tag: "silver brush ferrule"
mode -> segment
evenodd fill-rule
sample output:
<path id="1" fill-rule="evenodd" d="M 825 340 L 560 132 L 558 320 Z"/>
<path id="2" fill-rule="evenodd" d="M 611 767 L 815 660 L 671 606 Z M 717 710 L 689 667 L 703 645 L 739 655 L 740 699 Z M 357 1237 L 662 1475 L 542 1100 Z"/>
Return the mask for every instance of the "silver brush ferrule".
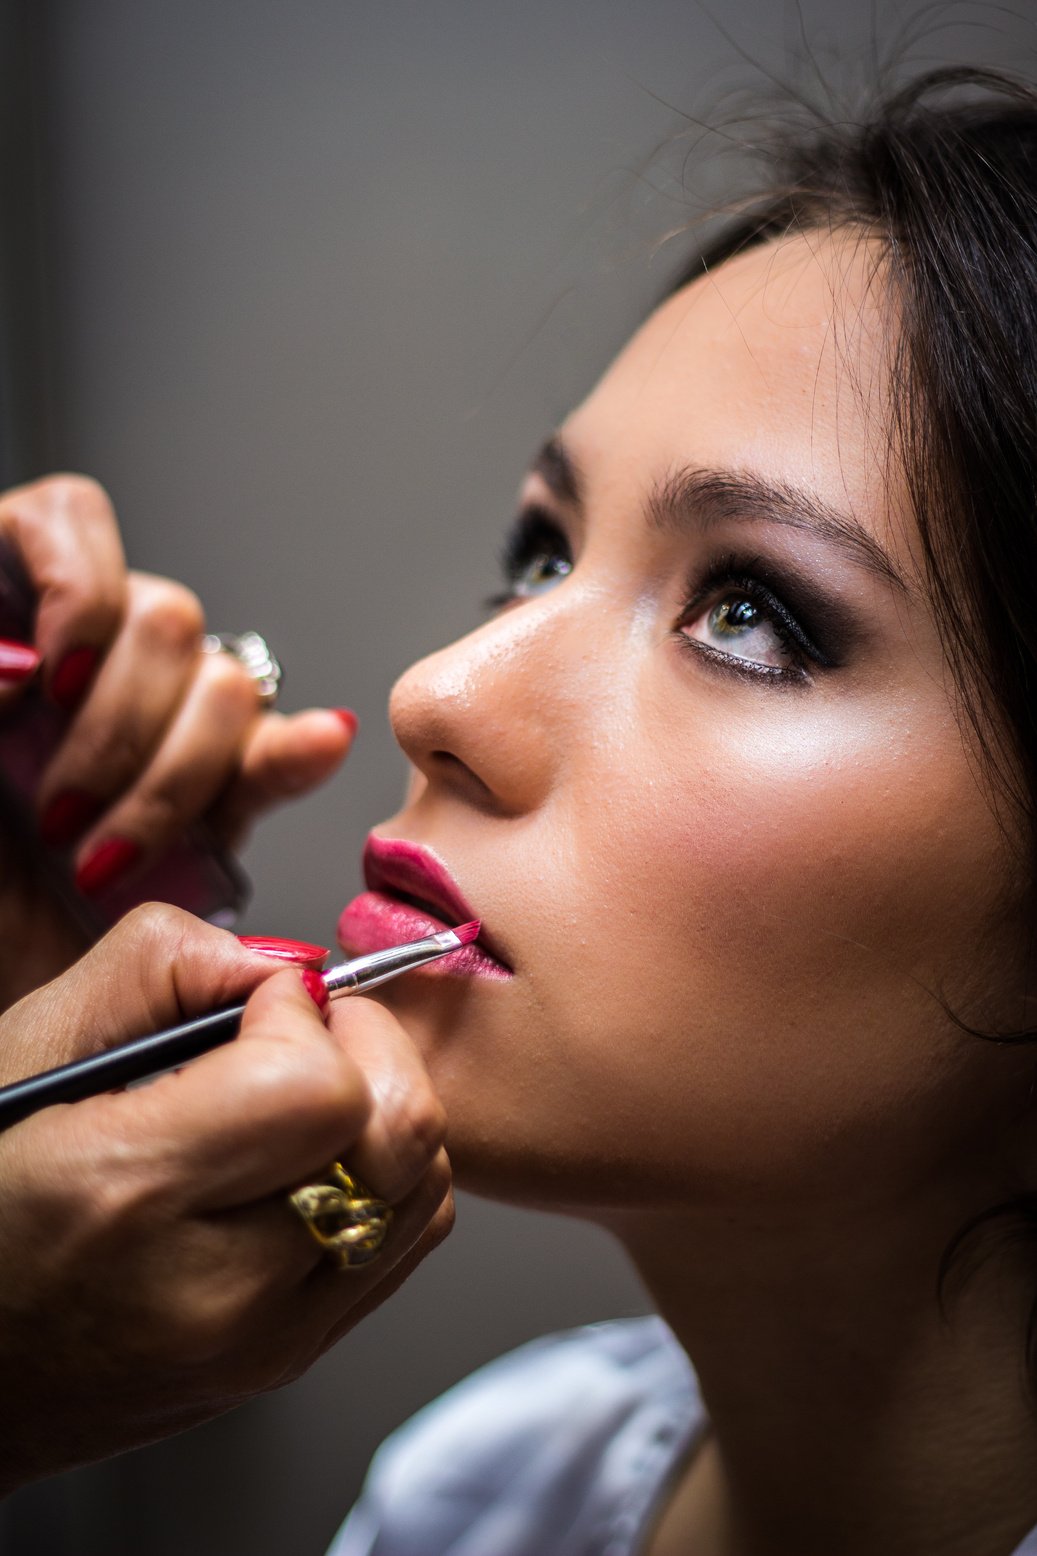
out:
<path id="1" fill-rule="evenodd" d="M 462 948 L 463 943 L 453 931 L 448 930 L 406 944 L 367 954 L 327 970 L 322 975 L 328 994 L 333 997 L 367 990 L 428 962 Z"/>

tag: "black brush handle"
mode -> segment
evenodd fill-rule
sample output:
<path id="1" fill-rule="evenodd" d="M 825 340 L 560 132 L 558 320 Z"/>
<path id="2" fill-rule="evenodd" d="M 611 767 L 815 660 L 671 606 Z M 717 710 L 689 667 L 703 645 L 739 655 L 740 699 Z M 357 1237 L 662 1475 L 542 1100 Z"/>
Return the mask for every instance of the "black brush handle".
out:
<path id="1" fill-rule="evenodd" d="M 130 1084 L 182 1064 L 236 1037 L 246 1005 L 240 1003 L 191 1019 L 171 1028 L 126 1042 L 119 1046 L 55 1068 L 0 1088 L 0 1131 L 10 1127 L 43 1108 L 60 1103 L 70 1103 Z"/>

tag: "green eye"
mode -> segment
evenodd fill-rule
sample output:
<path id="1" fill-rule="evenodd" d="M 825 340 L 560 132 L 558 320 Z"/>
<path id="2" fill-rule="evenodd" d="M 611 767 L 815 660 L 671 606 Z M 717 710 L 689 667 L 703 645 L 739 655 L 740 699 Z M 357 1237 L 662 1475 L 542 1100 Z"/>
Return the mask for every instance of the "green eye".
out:
<path id="1" fill-rule="evenodd" d="M 719 598 L 714 591 L 712 604 L 703 603 L 688 612 L 680 626 L 681 636 L 743 666 L 771 672 L 793 670 L 802 663 L 803 655 L 795 632 L 776 602 L 754 597 L 757 590 L 749 585 L 735 587 L 729 584 Z"/>
<path id="2" fill-rule="evenodd" d="M 747 633 L 760 624 L 760 612 L 752 602 L 744 599 L 733 601 L 725 601 L 714 607 L 709 614 L 709 625 L 717 634 L 734 637 Z"/>
<path id="3" fill-rule="evenodd" d="M 545 551 L 533 557 L 517 571 L 511 581 L 514 596 L 523 597 L 540 592 L 558 582 L 572 571 L 572 563 L 568 558 Z"/>
<path id="4" fill-rule="evenodd" d="M 501 566 L 505 582 L 505 590 L 489 602 L 491 607 L 499 607 L 514 601 L 538 596 L 556 585 L 571 573 L 574 563 L 568 539 L 552 517 L 541 509 L 531 509 L 521 514 L 507 537 L 501 558 Z"/>

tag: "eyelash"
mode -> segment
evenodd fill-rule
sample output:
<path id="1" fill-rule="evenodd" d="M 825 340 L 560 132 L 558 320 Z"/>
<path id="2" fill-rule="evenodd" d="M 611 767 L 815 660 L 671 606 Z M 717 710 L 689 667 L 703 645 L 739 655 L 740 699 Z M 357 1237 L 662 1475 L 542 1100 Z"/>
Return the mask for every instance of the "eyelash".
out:
<path id="1" fill-rule="evenodd" d="M 685 599 L 673 631 L 682 650 L 692 652 L 718 670 L 747 679 L 799 684 L 809 678 L 809 665 L 830 669 L 834 663 L 781 597 L 788 592 L 788 583 L 771 577 L 771 569 L 763 559 L 729 554 L 714 559 Z M 793 663 L 785 667 L 765 665 L 727 654 L 686 635 L 681 629 L 714 603 L 735 592 L 755 606 L 793 657 Z M 520 592 L 518 585 L 524 571 L 540 558 L 557 558 L 568 570 L 575 564 L 568 538 L 549 510 L 533 506 L 520 513 L 506 537 L 499 557 L 506 588 L 483 603 L 492 612 L 533 596 Z"/>
<path id="2" fill-rule="evenodd" d="M 522 593 L 518 586 L 523 572 L 539 558 L 555 557 L 564 563 L 567 571 L 571 569 L 574 561 L 568 538 L 548 510 L 533 506 L 526 509 L 517 517 L 506 537 L 498 560 L 507 587 L 484 602 L 486 610 L 496 611 L 532 595 Z M 560 571 L 558 577 L 566 575 Z"/>
<path id="3" fill-rule="evenodd" d="M 808 680 L 810 665 L 831 669 L 833 662 L 775 589 L 782 584 L 769 582 L 770 568 L 760 557 L 742 558 L 729 555 L 714 560 L 682 606 L 675 629 L 681 648 L 701 656 L 718 669 L 746 678 L 793 683 Z M 681 629 L 728 595 L 736 594 L 754 605 L 793 658 L 793 663 L 783 667 L 766 665 L 725 653 L 686 635 Z"/>

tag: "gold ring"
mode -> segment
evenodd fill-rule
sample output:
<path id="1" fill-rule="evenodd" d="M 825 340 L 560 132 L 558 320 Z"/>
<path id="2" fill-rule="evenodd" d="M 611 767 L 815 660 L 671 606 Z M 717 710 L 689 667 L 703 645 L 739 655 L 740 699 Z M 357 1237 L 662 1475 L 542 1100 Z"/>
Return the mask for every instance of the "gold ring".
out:
<path id="1" fill-rule="evenodd" d="M 287 1197 L 321 1248 L 331 1256 L 340 1270 L 359 1268 L 374 1261 L 381 1251 L 392 1216 L 392 1210 L 387 1203 L 376 1197 L 338 1162 L 333 1162 L 322 1179 L 302 1186 Z"/>

